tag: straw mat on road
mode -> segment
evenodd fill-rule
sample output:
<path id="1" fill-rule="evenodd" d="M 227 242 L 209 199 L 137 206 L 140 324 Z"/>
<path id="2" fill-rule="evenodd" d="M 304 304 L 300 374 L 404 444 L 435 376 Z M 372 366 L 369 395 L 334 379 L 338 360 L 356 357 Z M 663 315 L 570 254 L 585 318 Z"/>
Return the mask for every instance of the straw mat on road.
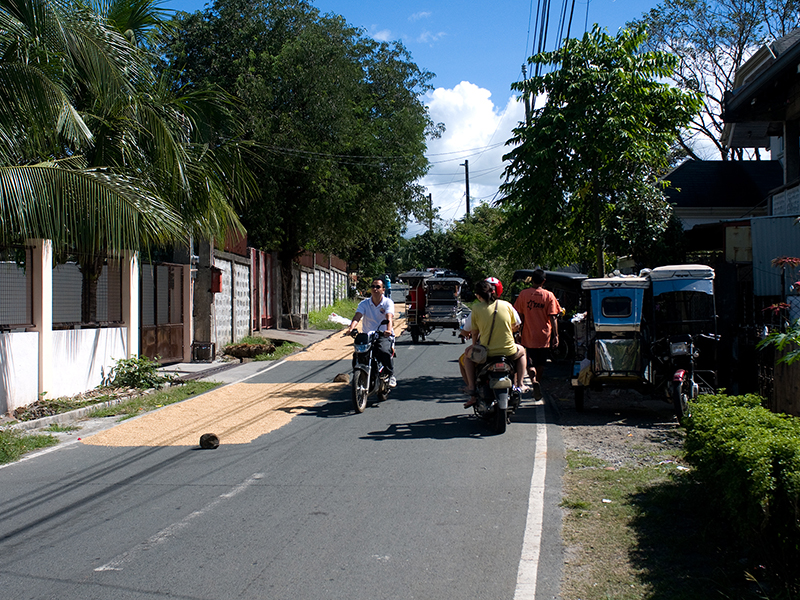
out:
<path id="1" fill-rule="evenodd" d="M 121 423 L 114 427 L 83 439 L 83 444 L 92 445 L 128 447 L 143 446 L 197 446 L 203 433 L 214 433 L 220 438 L 220 444 L 245 444 L 288 423 L 294 416 L 327 400 L 334 391 L 341 388 L 342 383 L 297 383 L 263 384 L 235 383 Z M 353 339 L 335 334 L 289 357 L 287 361 L 332 361 L 349 359 L 353 352 Z M 405 319 L 397 319 L 395 325 L 398 335 L 405 325 Z M 343 371 L 350 371 L 349 361 L 343 364 Z"/>
<path id="2" fill-rule="evenodd" d="M 86 445 L 117 446 L 197 446 L 201 435 L 210 432 L 218 436 L 221 444 L 245 444 L 288 423 L 294 416 L 326 400 L 335 389 L 341 388 L 341 384 L 328 383 L 322 384 L 314 383 L 255 384 L 240 383 L 229 385 L 122 423 L 112 428 L 81 440 Z"/>

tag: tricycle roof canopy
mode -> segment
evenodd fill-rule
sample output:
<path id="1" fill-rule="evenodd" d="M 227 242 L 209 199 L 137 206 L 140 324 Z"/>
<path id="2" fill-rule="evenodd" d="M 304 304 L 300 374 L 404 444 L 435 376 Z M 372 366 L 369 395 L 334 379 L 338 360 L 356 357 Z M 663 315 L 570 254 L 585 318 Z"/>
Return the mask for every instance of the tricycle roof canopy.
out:
<path id="1" fill-rule="evenodd" d="M 432 272 L 415 270 L 402 273 L 398 275 L 398 279 L 405 282 L 413 285 L 417 285 L 423 281 L 434 276 Z"/>
<path id="2" fill-rule="evenodd" d="M 710 267 L 704 265 L 690 264 L 684 265 L 672 265 L 657 267 L 653 269 L 649 272 L 648 276 L 653 282 L 668 279 L 691 279 L 695 280 L 702 279 L 708 279 L 713 280 L 715 276 L 714 270 Z"/>
<path id="3" fill-rule="evenodd" d="M 644 277 L 624 276 L 617 276 L 606 278 L 592 278 L 583 280 L 581 285 L 583 289 L 593 290 L 594 289 L 647 289 L 650 285 L 650 280 Z"/>
<path id="4" fill-rule="evenodd" d="M 715 274 L 713 269 L 704 265 L 673 265 L 654 268 L 648 275 L 653 284 L 653 296 L 674 292 L 699 292 L 710 295 L 714 294 L 713 283 Z"/>

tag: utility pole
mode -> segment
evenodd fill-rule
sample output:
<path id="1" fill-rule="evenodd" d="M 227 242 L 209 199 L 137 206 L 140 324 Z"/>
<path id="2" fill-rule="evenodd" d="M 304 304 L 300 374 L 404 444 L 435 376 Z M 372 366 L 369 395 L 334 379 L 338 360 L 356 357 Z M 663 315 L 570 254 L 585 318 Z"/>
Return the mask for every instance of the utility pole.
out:
<path id="1" fill-rule="evenodd" d="M 459 165 L 465 167 L 466 188 L 466 215 L 470 217 L 470 203 L 469 180 L 469 161 L 465 159 L 465 163 Z"/>
<path id="2" fill-rule="evenodd" d="M 429 202 L 429 231 L 432 232 L 433 228 L 433 218 L 432 197 L 432 193 L 429 193 L 429 198 L 428 196 Z"/>
<path id="3" fill-rule="evenodd" d="M 528 92 L 524 92 L 525 119 L 526 125 L 530 125 L 531 119 L 531 107 L 530 96 Z M 522 68 L 523 79 L 526 80 L 527 78 L 527 67 L 523 63 Z"/>

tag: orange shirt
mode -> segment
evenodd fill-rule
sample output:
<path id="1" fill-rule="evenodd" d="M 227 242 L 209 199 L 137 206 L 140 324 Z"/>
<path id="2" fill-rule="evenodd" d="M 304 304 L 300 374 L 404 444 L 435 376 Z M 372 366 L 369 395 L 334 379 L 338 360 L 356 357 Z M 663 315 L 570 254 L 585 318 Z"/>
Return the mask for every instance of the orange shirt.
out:
<path id="1" fill-rule="evenodd" d="M 556 316 L 561 312 L 561 308 L 553 293 L 540 287 L 541 288 L 528 288 L 522 291 L 513 305 L 523 318 L 523 324 L 520 343 L 527 348 L 549 348 L 552 330 L 551 321 L 551 316 Z"/>

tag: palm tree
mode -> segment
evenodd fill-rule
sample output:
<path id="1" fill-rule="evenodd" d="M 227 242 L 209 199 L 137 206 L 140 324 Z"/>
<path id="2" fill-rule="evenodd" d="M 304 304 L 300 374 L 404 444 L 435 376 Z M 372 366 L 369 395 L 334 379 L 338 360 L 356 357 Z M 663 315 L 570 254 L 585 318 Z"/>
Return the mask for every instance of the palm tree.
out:
<path id="1" fill-rule="evenodd" d="M 127 250 L 143 250 L 187 240 L 189 234 L 218 238 L 231 229 L 242 230 L 235 210 L 227 198 L 246 191 L 250 180 L 245 174 L 232 180 L 222 159 L 237 155 L 224 152 L 224 146 L 213 147 L 200 137 L 202 120 L 211 114 L 233 114 L 225 110 L 226 100 L 219 94 L 175 95 L 167 74 L 158 79 L 155 74 L 156 58 L 149 50 L 163 15 L 153 0 L 126 0 L 86 5 L 58 0 L 0 0 L 0 244 L 8 244 L 28 238 L 50 238 L 57 250 L 77 255 L 84 281 L 83 321 L 95 321 L 96 283 L 106 257 Z"/>

